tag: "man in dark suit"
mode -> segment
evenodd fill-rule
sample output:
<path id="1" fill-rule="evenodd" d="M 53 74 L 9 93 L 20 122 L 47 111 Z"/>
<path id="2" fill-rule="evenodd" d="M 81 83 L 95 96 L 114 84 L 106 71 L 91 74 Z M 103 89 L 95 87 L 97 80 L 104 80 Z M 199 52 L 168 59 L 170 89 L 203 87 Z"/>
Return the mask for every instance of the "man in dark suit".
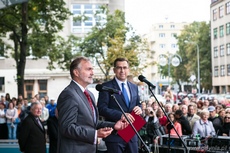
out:
<path id="1" fill-rule="evenodd" d="M 132 83 L 127 80 L 127 77 L 129 73 L 129 64 L 127 59 L 123 58 L 117 58 L 114 62 L 114 68 L 113 70 L 115 74 L 115 78 L 109 81 L 102 84 L 102 85 L 122 91 L 122 95 L 115 94 L 115 96 L 117 100 L 123 109 L 130 121 L 134 122 L 134 117 L 130 114 L 133 110 L 137 115 L 141 115 L 142 113 L 140 100 L 138 94 L 138 86 Z M 105 120 L 115 122 L 119 120 L 124 116 L 121 111 L 117 104 L 114 100 L 110 95 L 109 92 L 99 92 L 98 104 L 99 114 L 104 117 L 105 117 Z M 136 134 L 127 144 L 119 135 L 115 134 L 111 134 L 106 138 L 104 139 L 106 144 L 108 153 L 138 153 L 138 138 Z"/>
<path id="2" fill-rule="evenodd" d="M 31 104 L 30 112 L 26 118 L 22 121 L 21 129 L 20 131 L 19 138 L 18 142 L 19 142 L 20 151 L 24 153 L 46 153 L 46 145 L 45 130 L 40 121 L 39 117 L 41 114 L 42 109 L 42 105 L 38 102 L 35 102 Z"/>
<path id="3" fill-rule="evenodd" d="M 87 85 L 93 83 L 93 76 L 94 74 L 92 65 L 88 58 L 82 57 L 78 57 L 74 60 L 73 60 L 70 66 L 70 73 L 72 80 L 68 86 L 62 91 L 58 98 L 57 104 L 59 129 L 58 134 L 58 146 L 57 153 L 95 153 L 96 149 L 97 137 L 103 138 L 109 135 L 113 131 L 113 127 L 116 131 L 127 127 L 127 123 L 124 118 L 115 123 L 109 122 L 99 121 L 98 119 L 99 117 L 97 108 L 96 108 L 94 95 L 86 89 Z"/>

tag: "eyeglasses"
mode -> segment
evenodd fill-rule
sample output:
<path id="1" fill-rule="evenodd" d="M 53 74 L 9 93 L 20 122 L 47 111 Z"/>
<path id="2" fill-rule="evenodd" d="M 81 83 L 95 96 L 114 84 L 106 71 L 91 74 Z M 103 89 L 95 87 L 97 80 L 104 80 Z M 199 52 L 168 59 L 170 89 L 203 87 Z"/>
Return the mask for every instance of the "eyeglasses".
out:
<path id="1" fill-rule="evenodd" d="M 116 69 L 121 70 L 123 69 L 124 70 L 130 69 L 127 67 L 121 67 L 117 66 L 119 67 L 115 67 Z"/>
<path id="2" fill-rule="evenodd" d="M 230 119 L 230 117 L 225 117 L 225 119 Z"/>

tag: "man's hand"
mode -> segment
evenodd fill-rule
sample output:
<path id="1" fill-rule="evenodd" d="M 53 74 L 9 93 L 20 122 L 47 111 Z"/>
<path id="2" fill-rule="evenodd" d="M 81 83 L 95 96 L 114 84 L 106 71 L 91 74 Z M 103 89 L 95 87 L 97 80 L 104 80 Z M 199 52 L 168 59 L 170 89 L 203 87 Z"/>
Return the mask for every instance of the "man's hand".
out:
<path id="1" fill-rule="evenodd" d="M 123 118 L 122 118 L 118 121 L 116 123 L 114 127 L 115 130 L 121 130 L 127 127 L 128 126 L 128 122 L 126 120 L 124 116 Z"/>
<path id="2" fill-rule="evenodd" d="M 125 114 L 124 116 L 124 114 L 122 114 L 121 119 L 121 120 L 125 120 L 127 122 L 126 118 L 125 117 L 125 116 L 126 115 L 127 119 L 128 118 L 131 123 L 132 123 L 136 120 L 135 119 L 130 113 L 125 113 Z"/>
<path id="3" fill-rule="evenodd" d="M 141 115 L 142 114 L 142 110 L 139 106 L 135 106 L 133 110 L 134 111 L 136 115 Z"/>
<path id="4" fill-rule="evenodd" d="M 111 134 L 111 132 L 114 130 L 110 127 L 104 127 L 106 128 L 101 128 L 97 130 L 97 134 L 98 138 L 104 138 Z"/>

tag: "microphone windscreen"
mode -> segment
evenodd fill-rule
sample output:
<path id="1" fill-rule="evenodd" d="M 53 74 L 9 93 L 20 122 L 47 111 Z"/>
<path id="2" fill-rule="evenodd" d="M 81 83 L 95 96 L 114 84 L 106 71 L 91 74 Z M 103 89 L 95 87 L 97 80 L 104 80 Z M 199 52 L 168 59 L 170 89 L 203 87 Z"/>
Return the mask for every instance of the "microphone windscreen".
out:
<path id="1" fill-rule="evenodd" d="M 139 75 L 141 76 L 138 76 L 138 79 L 142 82 L 144 82 L 145 77 L 143 75 Z"/>
<path id="2" fill-rule="evenodd" d="M 96 85 L 96 90 L 98 91 L 102 91 L 103 85 L 99 84 Z"/>

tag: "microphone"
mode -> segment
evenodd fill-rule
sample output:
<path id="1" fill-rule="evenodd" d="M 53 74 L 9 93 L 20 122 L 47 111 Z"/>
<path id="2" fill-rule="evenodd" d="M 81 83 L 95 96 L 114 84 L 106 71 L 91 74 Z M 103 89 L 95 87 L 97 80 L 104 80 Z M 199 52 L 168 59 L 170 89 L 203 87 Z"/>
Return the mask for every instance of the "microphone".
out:
<path id="1" fill-rule="evenodd" d="M 154 85 L 150 82 L 147 80 L 146 79 L 143 75 L 141 75 L 137 78 L 142 82 L 146 82 L 145 83 L 153 88 L 155 88 L 155 85 Z"/>
<path id="2" fill-rule="evenodd" d="M 110 93 L 111 94 L 115 94 L 113 93 L 118 94 L 120 95 L 121 93 L 122 92 L 116 89 L 104 86 L 100 84 L 97 84 L 96 86 L 96 90 L 99 91 L 106 91 Z"/>

